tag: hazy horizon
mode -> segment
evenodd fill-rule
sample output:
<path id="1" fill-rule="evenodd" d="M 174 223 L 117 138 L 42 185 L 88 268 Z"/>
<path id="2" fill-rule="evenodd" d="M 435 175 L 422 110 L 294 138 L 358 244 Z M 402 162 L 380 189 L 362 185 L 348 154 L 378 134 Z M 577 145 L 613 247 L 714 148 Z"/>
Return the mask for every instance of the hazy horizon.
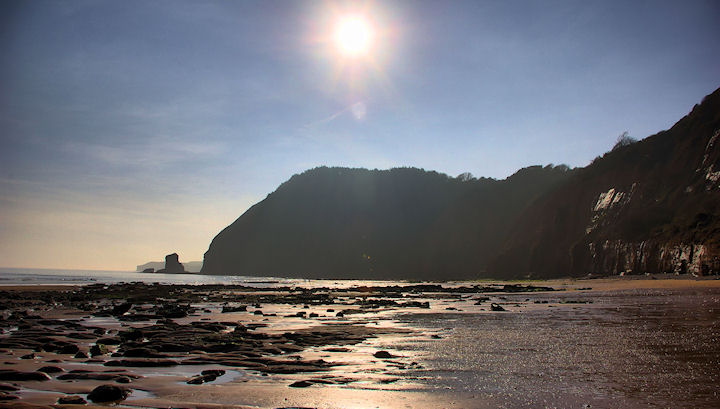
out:
<path id="1" fill-rule="evenodd" d="M 6 1 L 0 4 L 0 85 L 0 263 L 9 268 L 97 269 L 126 271 L 177 251 L 182 262 L 201 260 L 213 236 L 294 174 L 322 165 L 384 169 L 407 166 L 456 175 L 464 172 L 501 179 L 526 166 L 564 163 L 572 167 L 586 166 L 593 158 L 609 150 L 624 130 L 639 140 L 670 127 L 720 85 L 719 3 L 711 1 L 601 2 L 487 2 L 375 1 L 153 2 Z M 348 16 L 360 16 L 372 29 L 369 45 L 356 55 L 336 43 L 336 25 Z"/>

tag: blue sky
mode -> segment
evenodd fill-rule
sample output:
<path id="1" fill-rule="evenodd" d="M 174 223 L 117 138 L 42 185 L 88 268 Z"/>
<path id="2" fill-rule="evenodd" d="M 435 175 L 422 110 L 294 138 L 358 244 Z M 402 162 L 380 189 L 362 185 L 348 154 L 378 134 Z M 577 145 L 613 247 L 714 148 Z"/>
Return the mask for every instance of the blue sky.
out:
<path id="1" fill-rule="evenodd" d="M 4 1 L 0 5 L 0 265 L 23 267 L 127 269 L 177 250 L 182 261 L 199 260 L 215 234 L 294 174 L 320 165 L 377 168 L 412 166 L 448 173 L 504 178 L 523 166 L 552 163 L 582 166 L 609 149 L 623 130 L 640 139 L 671 126 L 720 83 L 720 4 L 715 1 L 441 1 L 334 2 L 328 1 Z M 365 58 L 348 59 L 340 54 L 331 39 L 335 21 L 347 13 L 364 15 L 376 29 L 375 41 Z"/>

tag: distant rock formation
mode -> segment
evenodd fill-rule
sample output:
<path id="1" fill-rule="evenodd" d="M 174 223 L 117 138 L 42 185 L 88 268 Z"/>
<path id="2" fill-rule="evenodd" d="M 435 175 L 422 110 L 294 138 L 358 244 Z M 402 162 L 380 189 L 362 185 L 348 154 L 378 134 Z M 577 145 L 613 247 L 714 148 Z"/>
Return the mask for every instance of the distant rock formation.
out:
<path id="1" fill-rule="evenodd" d="M 165 268 L 165 263 L 162 261 L 153 261 L 140 265 L 136 266 L 136 272 L 155 272 L 161 270 Z M 184 266 L 185 272 L 191 272 L 196 273 L 201 271 L 203 261 L 191 261 L 189 262 L 180 263 Z M 152 269 L 154 271 L 144 271 Z"/>
<path id="2" fill-rule="evenodd" d="M 147 272 L 144 270 L 147 270 L 152 269 L 154 273 L 154 271 L 160 270 L 164 268 L 164 262 L 160 261 L 152 261 L 141 265 L 137 265 L 136 267 L 136 271 L 139 272 Z"/>
<path id="3" fill-rule="evenodd" d="M 179 257 L 177 253 L 173 253 L 165 256 L 165 267 L 163 272 L 168 273 L 174 274 L 185 273 L 185 270 L 183 266 L 179 261 Z"/>

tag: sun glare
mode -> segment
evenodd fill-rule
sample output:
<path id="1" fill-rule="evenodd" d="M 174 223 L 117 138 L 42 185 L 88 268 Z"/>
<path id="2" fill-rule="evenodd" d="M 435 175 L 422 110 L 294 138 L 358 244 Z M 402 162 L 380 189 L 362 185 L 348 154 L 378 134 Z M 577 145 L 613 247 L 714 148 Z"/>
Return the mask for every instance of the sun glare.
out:
<path id="1" fill-rule="evenodd" d="M 336 43 L 338 47 L 345 55 L 354 57 L 366 54 L 371 47 L 373 38 L 373 30 L 371 24 L 363 18 L 357 17 L 343 19 L 337 24 L 335 36 Z"/>

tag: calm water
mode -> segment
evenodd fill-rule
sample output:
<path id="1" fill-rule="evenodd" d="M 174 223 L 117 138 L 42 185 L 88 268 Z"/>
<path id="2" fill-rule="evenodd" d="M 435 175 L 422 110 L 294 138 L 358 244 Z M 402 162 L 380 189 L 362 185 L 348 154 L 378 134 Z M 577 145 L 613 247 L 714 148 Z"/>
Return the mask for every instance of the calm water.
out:
<path id="1" fill-rule="evenodd" d="M 14 268 L 0 268 L 0 286 L 7 285 L 38 285 L 42 284 L 57 285 L 79 285 L 97 283 L 109 284 L 123 282 L 138 282 L 172 284 L 234 284 L 258 287 L 300 286 L 305 287 L 330 287 L 343 288 L 361 285 L 388 285 L 404 282 L 400 281 L 344 280 L 294 279 L 271 277 L 260 277 L 221 275 L 145 273 L 129 271 L 81 270 Z"/>
<path id="2" fill-rule="evenodd" d="M 243 284 L 265 282 L 271 281 L 276 284 L 284 279 L 260 277 L 229 276 L 192 274 L 173 274 L 145 273 L 130 271 L 77 270 L 48 269 L 10 268 L 0 268 L 0 285 L 35 284 L 66 284 L 71 285 L 99 283 L 138 282 L 176 284 Z"/>

